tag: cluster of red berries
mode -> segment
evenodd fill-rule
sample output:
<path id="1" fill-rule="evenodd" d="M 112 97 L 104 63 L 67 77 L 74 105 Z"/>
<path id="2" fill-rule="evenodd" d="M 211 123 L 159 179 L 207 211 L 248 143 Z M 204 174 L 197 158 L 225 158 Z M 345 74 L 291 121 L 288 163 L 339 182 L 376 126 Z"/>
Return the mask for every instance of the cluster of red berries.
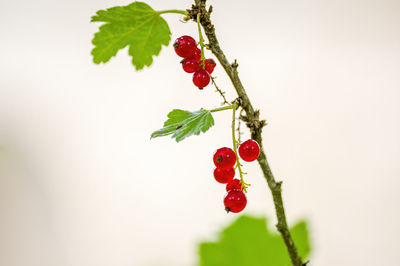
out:
<path id="1" fill-rule="evenodd" d="M 214 177 L 216 181 L 223 184 L 227 184 L 226 187 L 227 194 L 225 195 L 224 200 L 225 210 L 228 212 L 238 213 L 244 209 L 247 203 L 247 198 L 243 191 L 244 189 L 243 185 L 239 179 L 234 179 L 235 173 L 234 167 L 237 159 L 234 151 L 230 148 L 226 147 L 222 147 L 215 152 L 213 158 L 214 163 L 216 167 L 214 171 Z M 238 151 L 239 155 L 244 161 L 249 162 L 256 160 L 258 157 L 260 152 L 260 148 L 257 142 L 253 140 L 249 139 L 240 145 Z"/>
<path id="2" fill-rule="evenodd" d="M 196 40 L 189 36 L 184 35 L 180 37 L 174 42 L 173 46 L 177 55 L 184 58 L 181 62 L 183 70 L 188 73 L 193 73 L 193 81 L 194 85 L 201 89 L 207 86 L 210 82 L 210 75 L 213 71 L 216 65 L 215 61 L 212 59 L 208 59 L 202 60 L 201 51 L 197 46 Z"/>

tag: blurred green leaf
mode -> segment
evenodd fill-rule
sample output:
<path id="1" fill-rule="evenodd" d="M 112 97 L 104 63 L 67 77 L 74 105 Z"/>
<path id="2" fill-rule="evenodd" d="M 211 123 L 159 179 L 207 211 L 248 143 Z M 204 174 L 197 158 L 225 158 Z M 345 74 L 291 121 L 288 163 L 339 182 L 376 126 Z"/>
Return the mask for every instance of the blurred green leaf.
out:
<path id="1" fill-rule="evenodd" d="M 168 115 L 168 120 L 164 123 L 164 127 L 152 133 L 151 138 L 170 135 L 171 133 L 173 138 L 178 142 L 189 136 L 194 135 L 198 135 L 203 132 L 207 131 L 210 127 L 214 125 L 214 120 L 212 116 L 210 111 L 203 109 L 193 112 L 177 109 L 173 109 Z"/>
<path id="2" fill-rule="evenodd" d="M 132 57 L 132 62 L 138 71 L 145 66 L 150 66 L 153 61 L 153 55 L 158 55 L 163 45 L 169 45 L 171 32 L 167 23 L 160 15 L 149 6 L 142 2 L 134 2 L 126 6 L 117 6 L 104 10 L 100 10 L 92 18 L 91 22 L 105 22 L 105 24 L 99 27 L 99 32 L 95 33 L 92 43 L 96 46 L 92 51 L 93 60 L 96 64 L 108 62 L 112 56 L 115 56 L 119 50 L 129 45 L 129 53 Z"/>
<path id="3" fill-rule="evenodd" d="M 285 246 L 283 240 L 279 234 L 270 232 L 267 226 L 267 222 L 265 218 L 259 218 L 248 216 L 241 216 L 221 232 L 217 242 L 204 242 L 199 245 L 200 266 L 282 266 L 291 265 L 290 259 Z M 306 223 L 302 221 L 293 226 L 290 230 L 299 253 L 303 260 L 310 254 L 310 247 Z"/>

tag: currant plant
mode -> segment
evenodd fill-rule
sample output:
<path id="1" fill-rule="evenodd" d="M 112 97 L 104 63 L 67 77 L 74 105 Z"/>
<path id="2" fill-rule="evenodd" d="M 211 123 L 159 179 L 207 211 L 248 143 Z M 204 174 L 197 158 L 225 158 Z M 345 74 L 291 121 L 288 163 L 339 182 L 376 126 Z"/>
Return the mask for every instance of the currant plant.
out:
<path id="1" fill-rule="evenodd" d="M 186 10 L 179 10 L 175 9 L 160 11 L 155 10 L 145 3 L 141 2 L 134 2 L 126 6 L 118 6 L 99 11 L 92 18 L 91 22 L 103 22 L 92 41 L 94 45 L 92 52 L 94 63 L 106 63 L 122 49 L 129 46 L 129 54 L 132 58 L 132 63 L 137 71 L 152 64 L 154 56 L 159 54 L 163 46 L 168 46 L 171 40 L 171 32 L 167 23 L 162 17 L 163 14 L 172 13 L 183 15 L 183 21 L 192 21 L 197 24 L 198 34 L 196 38 L 186 35 L 179 37 L 173 44 L 173 48 L 178 56 L 182 58 L 181 63 L 184 71 L 191 74 L 193 83 L 199 90 L 205 88 L 211 83 L 223 99 L 223 104 L 219 108 L 190 111 L 175 109 L 170 112 L 162 128 L 152 133 L 151 138 L 171 135 L 178 143 L 191 135 L 198 135 L 205 132 L 214 125 L 213 113 L 224 111 L 232 111 L 231 127 L 232 135 L 232 147 L 222 147 L 216 150 L 213 156 L 213 161 L 216 167 L 214 171 L 214 177 L 217 182 L 225 184 L 227 193 L 224 198 L 223 202 L 226 212 L 240 213 L 246 206 L 247 202 L 246 192 L 250 185 L 244 181 L 245 172 L 243 172 L 240 159 L 247 162 L 258 161 L 272 194 L 278 222 L 276 226 L 283 239 L 291 261 L 294 266 L 305 265 L 300 257 L 287 224 L 281 193 L 281 182 L 275 181 L 269 166 L 262 144 L 262 128 L 266 125 L 265 121 L 259 119 L 259 111 L 254 109 L 239 78 L 237 70 L 238 66 L 236 59 L 231 65 L 227 59 L 219 44 L 210 16 L 212 11 L 212 6 L 206 7 L 206 0 L 195 0 L 191 8 Z M 226 99 L 223 91 L 218 87 L 212 74 L 214 69 L 217 65 L 215 60 L 211 58 L 206 58 L 206 51 L 211 51 L 230 79 L 237 93 L 238 97 L 230 102 Z M 251 139 L 241 143 L 240 138 L 240 120 L 245 122 L 251 133 Z M 208 40 L 207 45 L 203 36 L 203 30 Z M 236 135 L 236 124 L 238 124 L 238 139 Z M 239 178 L 233 179 L 237 170 Z M 240 109 L 239 119 L 235 116 Z"/>

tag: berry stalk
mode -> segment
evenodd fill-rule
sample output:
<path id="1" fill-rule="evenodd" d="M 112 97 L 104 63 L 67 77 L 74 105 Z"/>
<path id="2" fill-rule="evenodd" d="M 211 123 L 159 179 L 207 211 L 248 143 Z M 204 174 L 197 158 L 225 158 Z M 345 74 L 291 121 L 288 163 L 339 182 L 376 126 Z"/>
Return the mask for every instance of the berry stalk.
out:
<path id="1" fill-rule="evenodd" d="M 188 10 L 189 15 L 194 20 L 201 24 L 209 41 L 209 47 L 220 63 L 229 77 L 241 101 L 241 105 L 246 114 L 246 124 L 249 128 L 251 133 L 251 138 L 257 142 L 260 146 L 260 154 L 257 160 L 269 187 L 273 198 L 276 215 L 278 222 L 276 226 L 283 239 L 293 266 L 301 266 L 305 265 L 298 254 L 296 246 L 293 240 L 287 224 L 285 211 L 282 198 L 281 187 L 282 182 L 277 182 L 272 173 L 265 154 L 262 143 L 262 129 L 265 124 L 265 121 L 259 119 L 259 111 L 255 111 L 239 77 L 237 70 L 238 65 L 236 60 L 231 64 L 230 64 L 220 46 L 216 35 L 214 26 L 211 21 L 210 16 L 212 8 L 207 11 L 206 8 L 206 0 L 195 0 L 195 5 L 192 10 Z"/>
<path id="2" fill-rule="evenodd" d="M 201 65 L 203 69 L 205 68 L 205 64 L 204 47 L 205 47 L 204 40 L 202 33 L 200 21 L 200 16 L 197 16 L 197 22 L 199 34 L 199 43 L 201 47 Z"/>
<path id="3" fill-rule="evenodd" d="M 241 187 L 244 191 L 245 192 L 247 193 L 247 187 L 250 185 L 246 183 L 244 181 L 243 175 L 247 173 L 244 173 L 241 168 L 240 159 L 237 149 L 237 145 L 240 144 L 236 139 L 235 134 L 235 128 L 236 110 L 238 106 L 238 105 L 237 101 L 235 101 L 232 106 L 233 113 L 232 116 L 232 131 L 233 149 L 235 154 L 237 158 L 235 169 L 237 168 L 239 172 Z"/>

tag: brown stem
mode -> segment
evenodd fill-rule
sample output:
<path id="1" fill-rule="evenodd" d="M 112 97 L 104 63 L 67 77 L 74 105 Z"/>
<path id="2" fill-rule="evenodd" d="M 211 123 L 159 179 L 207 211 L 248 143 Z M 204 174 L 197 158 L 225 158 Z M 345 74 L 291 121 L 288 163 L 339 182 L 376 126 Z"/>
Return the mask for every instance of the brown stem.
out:
<path id="1" fill-rule="evenodd" d="M 228 104 L 229 106 L 229 103 L 226 98 L 225 96 L 225 92 L 220 89 L 217 85 L 215 81 L 215 78 L 212 76 L 210 76 L 212 84 L 213 84 L 216 89 L 216 91 L 220 94 L 223 99 L 223 101 L 221 105 Z"/>
<path id="2" fill-rule="evenodd" d="M 259 119 L 259 111 L 254 109 L 238 75 L 237 69 L 238 65 L 236 60 L 231 64 L 230 64 L 220 46 L 215 33 L 215 29 L 210 19 L 210 14 L 213 8 L 206 9 L 206 0 L 195 0 L 195 6 L 190 10 L 188 10 L 188 16 L 195 20 L 197 19 L 197 15 L 200 15 L 200 22 L 204 30 L 209 42 L 209 47 L 224 69 L 229 77 L 239 97 L 241 106 L 247 115 L 243 118 L 250 130 L 252 139 L 258 142 L 260 146 L 260 154 L 258 158 L 258 162 L 265 178 L 271 191 L 275 207 L 276 215 L 278 222 L 276 226 L 282 236 L 291 260 L 294 266 L 300 266 L 305 265 L 298 254 L 297 249 L 290 233 L 287 222 L 282 197 L 281 188 L 282 182 L 278 182 L 275 180 L 268 163 L 262 144 L 262 129 L 265 124 L 265 121 Z"/>

